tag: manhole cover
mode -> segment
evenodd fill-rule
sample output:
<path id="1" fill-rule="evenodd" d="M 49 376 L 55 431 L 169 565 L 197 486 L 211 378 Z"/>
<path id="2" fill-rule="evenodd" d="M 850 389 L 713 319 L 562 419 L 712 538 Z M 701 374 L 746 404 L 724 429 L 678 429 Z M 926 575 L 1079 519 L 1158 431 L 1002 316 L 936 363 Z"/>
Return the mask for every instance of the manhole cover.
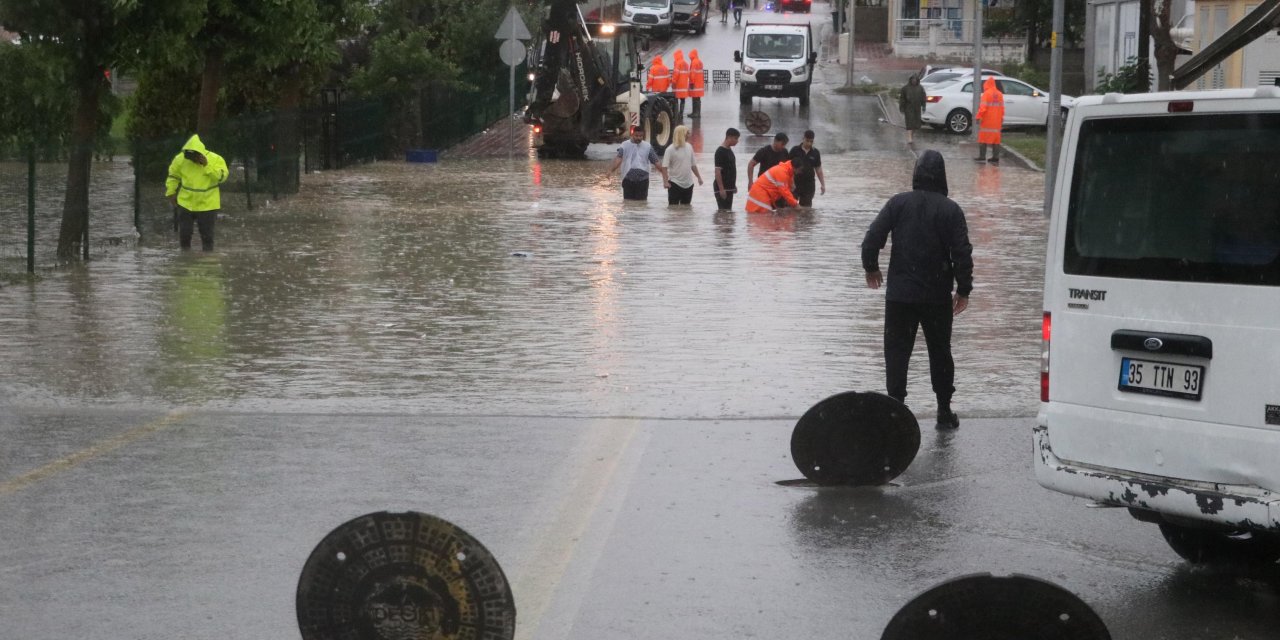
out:
<path id="1" fill-rule="evenodd" d="M 771 119 L 766 113 L 759 111 L 750 111 L 746 116 L 745 120 L 746 128 L 755 135 L 762 135 L 768 132 L 771 127 Z"/>
<path id="2" fill-rule="evenodd" d="M 1109 630 L 1093 610 L 1075 595 L 1049 582 L 1026 576 L 995 577 L 990 574 L 977 574 L 947 581 L 919 595 L 900 610 L 891 620 L 880 640 L 951 640 L 963 638 L 990 640 L 1019 640 L 1030 638 L 1041 640 L 1110 640 Z"/>
<path id="3" fill-rule="evenodd" d="M 805 477 L 821 485 L 876 485 L 885 484 L 905 471 L 917 454 L 920 443 L 920 433 L 917 421 L 905 405 L 883 394 L 866 392 L 846 392 L 831 396 L 817 403 L 799 419 L 792 434 L 791 451 L 794 463 Z"/>
<path id="4" fill-rule="evenodd" d="M 381 512 L 361 516 L 340 526 L 323 539 L 308 558 L 299 581 L 296 608 L 303 640 L 511 640 L 514 636 L 516 611 L 510 587 L 497 561 L 474 537 L 447 521 L 426 514 Z"/>

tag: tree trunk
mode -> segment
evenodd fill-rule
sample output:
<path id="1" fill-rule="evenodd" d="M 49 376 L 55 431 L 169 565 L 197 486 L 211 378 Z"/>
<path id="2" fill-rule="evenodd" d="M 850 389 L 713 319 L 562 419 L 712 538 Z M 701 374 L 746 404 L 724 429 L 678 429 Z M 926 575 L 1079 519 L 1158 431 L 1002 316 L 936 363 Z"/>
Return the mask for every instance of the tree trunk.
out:
<path id="1" fill-rule="evenodd" d="M 201 85 L 197 117 L 197 132 L 205 143 L 209 143 L 208 137 L 212 131 L 217 115 L 217 101 L 222 82 L 223 68 L 223 53 L 220 49 L 214 48 L 207 51 L 205 57 L 205 64 L 201 77 Z"/>
<path id="2" fill-rule="evenodd" d="M 59 258 L 67 259 L 75 257 L 88 229 L 89 199 L 89 188 L 95 136 L 97 132 L 101 98 L 105 80 L 97 69 L 91 69 L 78 74 L 77 103 L 72 130 L 63 212 L 57 252 Z"/>
<path id="3" fill-rule="evenodd" d="M 1179 50 L 1171 35 L 1173 24 L 1171 14 L 1171 0 L 1155 0 L 1152 35 L 1155 41 L 1156 75 L 1157 91 L 1167 91 L 1172 89 L 1171 80 Z"/>

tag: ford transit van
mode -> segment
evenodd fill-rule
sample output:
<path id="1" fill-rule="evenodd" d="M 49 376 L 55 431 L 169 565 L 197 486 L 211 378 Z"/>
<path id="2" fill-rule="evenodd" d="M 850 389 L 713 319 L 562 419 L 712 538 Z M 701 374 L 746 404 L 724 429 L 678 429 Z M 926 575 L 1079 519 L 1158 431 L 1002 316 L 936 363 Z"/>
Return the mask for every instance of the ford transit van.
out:
<path id="1" fill-rule="evenodd" d="M 1122 507 L 1139 520 L 1156 524 L 1173 551 L 1193 562 L 1271 563 L 1280 555 L 1280 87 L 1252 89 L 1080 97 L 1068 115 L 1052 202 L 1045 278 L 1041 404 L 1034 433 L 1036 478 L 1043 486 L 1106 506 Z"/>

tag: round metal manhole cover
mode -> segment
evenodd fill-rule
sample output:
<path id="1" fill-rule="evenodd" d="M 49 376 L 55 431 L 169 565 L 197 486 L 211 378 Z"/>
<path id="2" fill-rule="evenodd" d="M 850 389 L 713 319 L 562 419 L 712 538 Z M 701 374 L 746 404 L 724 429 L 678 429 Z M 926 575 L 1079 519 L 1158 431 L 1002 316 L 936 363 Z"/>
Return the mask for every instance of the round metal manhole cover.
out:
<path id="1" fill-rule="evenodd" d="M 1093 610 L 1075 595 L 1051 583 L 1035 578 L 1018 575 L 995 577 L 990 574 L 977 574 L 947 581 L 919 595 L 895 614 L 881 636 L 881 640 L 952 640 L 960 638 L 980 638 L 984 640 L 1019 640 L 1030 638 L 1041 640 L 1110 640 L 1111 636 L 1105 625 Z"/>
<path id="2" fill-rule="evenodd" d="M 769 115 L 760 111 L 751 111 L 746 115 L 745 124 L 747 129 L 754 134 L 758 135 L 762 135 L 768 132 L 771 127 L 771 119 Z"/>
<path id="3" fill-rule="evenodd" d="M 792 459 L 805 477 L 820 485 L 882 485 L 900 475 L 911 464 L 920 447 L 920 429 L 915 417 L 905 405 L 883 394 L 866 392 L 846 392 L 831 396 L 817 403 L 802 416 L 794 428 L 791 441 Z"/>
<path id="4" fill-rule="evenodd" d="M 414 512 L 396 513 L 380 512 L 358 517 L 338 527 L 321 541 L 306 562 L 299 581 L 296 605 L 303 640 L 510 640 L 514 637 L 516 612 L 510 587 L 500 566 L 480 542 L 455 525 L 437 517 Z"/>

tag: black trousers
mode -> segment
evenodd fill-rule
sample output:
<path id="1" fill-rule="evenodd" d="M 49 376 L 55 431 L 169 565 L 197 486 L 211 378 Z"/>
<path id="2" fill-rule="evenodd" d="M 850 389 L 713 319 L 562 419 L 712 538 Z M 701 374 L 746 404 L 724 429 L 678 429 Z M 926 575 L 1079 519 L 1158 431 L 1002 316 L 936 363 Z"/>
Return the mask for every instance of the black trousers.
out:
<path id="1" fill-rule="evenodd" d="M 177 210 L 179 239 L 181 248 L 190 250 L 193 235 L 194 227 L 198 227 L 204 252 L 214 249 L 214 228 L 217 214 L 216 210 L 212 211 L 192 212 L 178 205 Z"/>
<path id="2" fill-rule="evenodd" d="M 991 146 L 991 160 L 998 160 L 1000 153 L 1000 144 L 979 143 L 979 159 L 985 159 L 987 154 L 987 148 Z"/>
<path id="3" fill-rule="evenodd" d="M 718 210 L 731 211 L 733 208 L 734 191 L 730 190 L 726 190 L 726 198 L 721 198 L 718 190 L 713 190 Z"/>
<path id="4" fill-rule="evenodd" d="M 668 201 L 670 205 L 683 204 L 690 204 L 693 193 L 693 186 L 683 187 L 672 183 L 668 190 Z"/>
<path id="5" fill-rule="evenodd" d="M 816 183 L 807 183 L 796 182 L 795 187 L 794 195 L 798 201 L 800 206 L 808 207 L 812 206 L 814 196 L 816 192 Z"/>
<path id="6" fill-rule="evenodd" d="M 649 181 L 647 178 L 641 182 L 641 180 L 631 181 L 624 178 L 622 181 L 623 194 L 624 200 L 647 200 Z"/>
<path id="7" fill-rule="evenodd" d="M 923 327 L 929 359 L 932 388 L 937 397 L 940 409 L 949 409 L 951 399 L 954 392 L 954 363 L 951 351 L 951 339 L 953 319 L 951 303 L 910 303 L 886 301 L 885 312 L 884 343 L 887 386 L 887 394 L 903 402 L 906 398 L 908 366 L 914 346 L 917 328 Z"/>

